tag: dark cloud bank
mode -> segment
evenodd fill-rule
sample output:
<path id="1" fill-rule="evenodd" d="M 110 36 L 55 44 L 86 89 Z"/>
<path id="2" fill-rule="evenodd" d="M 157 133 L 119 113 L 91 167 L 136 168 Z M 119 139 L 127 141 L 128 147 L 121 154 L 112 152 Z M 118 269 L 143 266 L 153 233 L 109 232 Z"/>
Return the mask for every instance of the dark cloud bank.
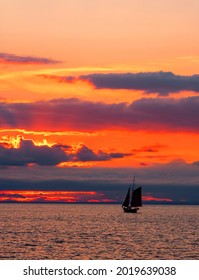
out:
<path id="1" fill-rule="evenodd" d="M 77 167 L 60 168 L 56 166 L 46 166 L 42 165 L 26 166 L 0 166 L 0 190 L 3 197 L 4 191 L 13 190 L 27 190 L 60 191 L 95 191 L 104 195 L 103 197 L 111 200 L 122 201 L 124 198 L 129 185 L 132 181 L 133 175 L 136 175 L 136 184 L 143 186 L 143 194 L 146 196 L 152 196 L 158 198 L 165 198 L 172 199 L 174 203 L 184 203 L 199 204 L 199 167 L 197 163 L 189 164 L 183 161 L 176 161 L 166 164 L 158 164 L 146 167 L 118 168 L 85 168 Z"/>
<path id="2" fill-rule="evenodd" d="M 128 184 L 122 183 L 118 183 L 113 181 L 99 180 L 80 180 L 82 181 L 74 180 L 60 180 L 56 179 L 52 180 L 44 179 L 46 180 L 27 180 L 1 179 L 0 191 L 15 190 L 50 191 L 95 191 L 102 194 L 106 198 L 117 202 L 121 202 L 124 198 L 128 188 Z M 143 196 L 152 196 L 158 198 L 168 198 L 172 200 L 169 204 L 173 203 L 186 204 L 199 204 L 199 188 L 195 186 L 189 186 L 166 184 L 143 184 Z M 4 197 L 4 194 L 0 195 Z M 22 196 L 18 196 L 19 198 Z M 155 203 L 154 201 L 151 203 Z"/>
<path id="3" fill-rule="evenodd" d="M 83 101 L 75 98 L 69 99 L 61 99 L 31 103 L 0 103 L 0 128 L 17 128 L 41 130 L 61 131 L 68 130 L 93 131 L 107 129 L 157 130 L 169 130 L 174 131 L 178 130 L 195 132 L 199 130 L 199 96 L 178 99 L 166 98 L 144 98 L 128 104 L 126 103 L 108 104 L 100 102 Z"/>

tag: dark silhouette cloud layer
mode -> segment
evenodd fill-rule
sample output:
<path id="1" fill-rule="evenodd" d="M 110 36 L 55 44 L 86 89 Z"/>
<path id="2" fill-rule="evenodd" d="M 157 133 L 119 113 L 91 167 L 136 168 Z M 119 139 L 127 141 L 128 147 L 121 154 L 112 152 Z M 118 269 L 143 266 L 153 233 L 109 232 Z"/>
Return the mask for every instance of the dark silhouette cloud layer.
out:
<path id="1" fill-rule="evenodd" d="M 55 64 L 60 62 L 55 60 L 54 60 L 46 58 L 37 57 L 25 56 L 20 56 L 13 54 L 4 53 L 0 53 L 0 62 L 12 64 Z"/>
<path id="2" fill-rule="evenodd" d="M 85 101 L 77 99 L 59 99 L 55 100 L 31 103 L 0 103 L 0 128 L 13 128 L 41 130 L 62 131 L 68 130 L 89 131 L 94 131 L 108 129 L 157 130 L 172 130 L 199 131 L 199 97 L 188 97 L 190 98 L 175 99 L 169 98 L 165 99 L 159 98 L 146 98 L 138 100 L 130 104 L 125 103 L 109 104 L 97 102 Z"/>

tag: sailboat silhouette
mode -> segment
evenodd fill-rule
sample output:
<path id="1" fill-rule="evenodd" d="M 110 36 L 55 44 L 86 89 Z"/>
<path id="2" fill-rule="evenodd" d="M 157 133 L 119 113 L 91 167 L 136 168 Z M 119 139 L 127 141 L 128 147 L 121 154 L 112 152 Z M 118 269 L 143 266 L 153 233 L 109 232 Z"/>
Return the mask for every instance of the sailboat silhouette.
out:
<path id="1" fill-rule="evenodd" d="M 134 189 L 135 185 L 135 175 L 133 178 L 133 184 L 129 186 L 129 188 L 125 199 L 122 205 L 124 212 L 129 213 L 137 213 L 137 212 L 142 205 L 142 187 L 137 187 L 139 188 Z"/>

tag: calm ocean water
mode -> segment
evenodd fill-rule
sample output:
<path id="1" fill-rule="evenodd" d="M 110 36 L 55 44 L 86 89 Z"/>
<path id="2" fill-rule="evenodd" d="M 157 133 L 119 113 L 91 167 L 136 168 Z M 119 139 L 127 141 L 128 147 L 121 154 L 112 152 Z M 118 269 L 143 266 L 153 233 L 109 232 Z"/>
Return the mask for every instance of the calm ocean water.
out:
<path id="1" fill-rule="evenodd" d="M 120 205 L 75 205 L 29 204 L 0 204 L 0 259 L 91 259 L 199 259 L 199 206 L 145 206 L 141 208 L 139 213 L 135 214 L 127 213 L 123 213 Z"/>

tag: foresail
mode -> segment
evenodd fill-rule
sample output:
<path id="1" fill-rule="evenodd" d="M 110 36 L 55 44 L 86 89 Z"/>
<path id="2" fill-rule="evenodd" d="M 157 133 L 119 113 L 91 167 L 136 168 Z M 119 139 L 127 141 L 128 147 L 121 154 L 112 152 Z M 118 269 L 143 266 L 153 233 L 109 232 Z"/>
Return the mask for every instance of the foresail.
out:
<path id="1" fill-rule="evenodd" d="M 142 206 L 142 198 L 141 187 L 138 188 L 133 191 L 132 198 L 131 206 L 134 207 Z"/>
<path id="2" fill-rule="evenodd" d="M 130 198 L 130 188 L 129 188 L 125 199 L 122 205 L 123 206 L 128 207 L 129 206 Z"/>

